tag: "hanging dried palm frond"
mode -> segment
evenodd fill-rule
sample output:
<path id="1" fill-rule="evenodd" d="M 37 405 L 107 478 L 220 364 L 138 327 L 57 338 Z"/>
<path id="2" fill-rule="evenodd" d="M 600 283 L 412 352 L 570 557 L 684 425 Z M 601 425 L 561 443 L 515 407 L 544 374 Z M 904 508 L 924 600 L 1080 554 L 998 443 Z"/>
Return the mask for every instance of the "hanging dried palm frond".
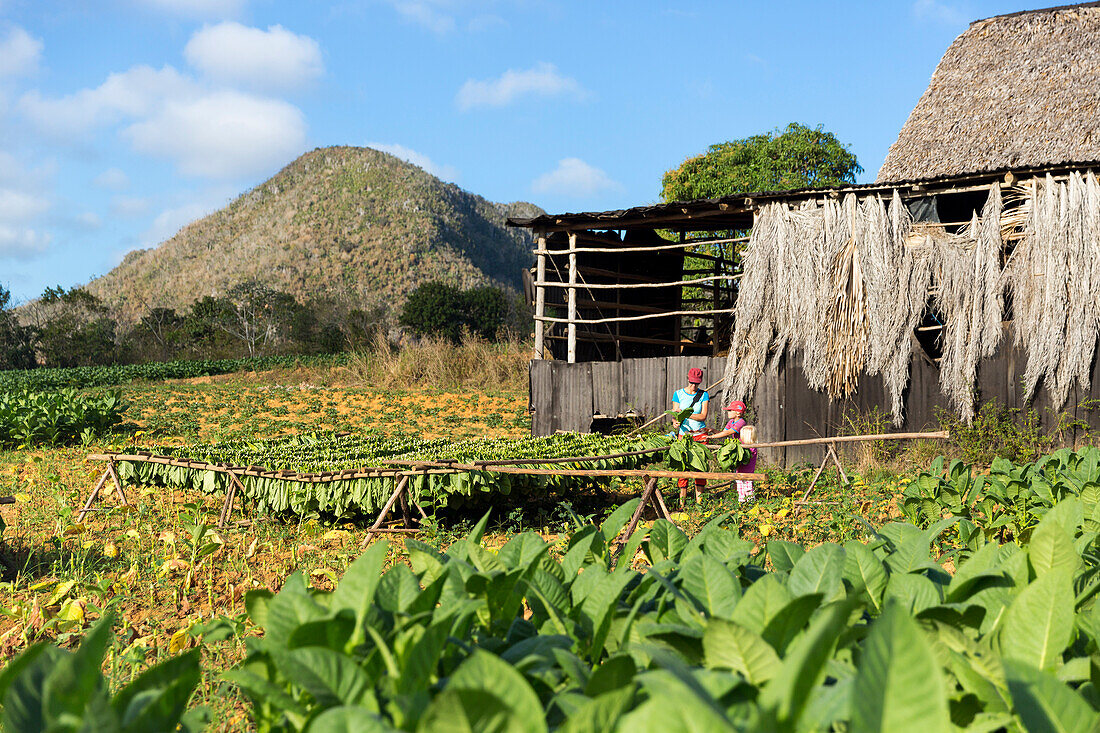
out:
<path id="1" fill-rule="evenodd" d="M 1027 195 L 1026 216 L 1021 232 L 1012 236 L 1018 240 L 1007 271 L 1007 279 L 1012 289 L 1016 344 L 1028 353 L 1024 381 L 1027 398 L 1031 398 L 1042 380 L 1056 408 L 1064 405 L 1075 383 L 1082 389 L 1089 389 L 1091 366 L 1100 319 L 1100 185 L 1091 172 L 1084 176 L 1073 172 L 1065 182 L 1056 182 L 1049 174 L 1045 180 L 1030 182 L 1022 192 Z"/>
<path id="2" fill-rule="evenodd" d="M 909 243 L 913 222 L 896 189 L 889 207 L 888 220 L 880 223 L 877 212 L 875 218 L 878 236 L 868 238 L 874 245 L 869 248 L 868 265 L 865 269 L 869 303 L 870 347 L 867 362 L 867 374 L 881 374 L 891 401 L 890 407 L 894 426 L 900 426 L 903 421 L 903 395 L 908 384 L 913 345 L 913 334 L 925 311 L 932 272 L 932 249 L 922 241 Z"/>
<path id="3" fill-rule="evenodd" d="M 887 205 L 881 198 L 806 201 L 796 211 L 779 202 L 761 208 L 746 253 L 736 313 L 736 326 L 726 371 L 727 397 L 749 397 L 768 360 L 793 349 L 801 351 L 807 384 L 837 399 L 851 394 L 862 370 L 883 376 L 895 424 L 901 424 L 915 329 L 924 314 L 931 284 L 936 309 L 944 318 L 940 387 L 967 421 L 974 415 L 974 387 L 980 360 L 993 356 L 1002 338 L 1006 281 L 1012 288 L 1017 343 L 1027 349 L 1028 359 L 1024 378 L 1029 398 L 1043 379 L 1056 405 L 1062 405 L 1074 384 L 1087 388 L 1100 324 L 1100 182 L 1092 175 L 1072 175 L 1066 183 L 1032 181 L 1003 191 L 993 183 L 983 209 L 958 233 L 948 233 L 945 223 L 913 222 L 897 191 Z M 1016 243 L 1007 270 L 1001 267 L 1005 242 Z"/>

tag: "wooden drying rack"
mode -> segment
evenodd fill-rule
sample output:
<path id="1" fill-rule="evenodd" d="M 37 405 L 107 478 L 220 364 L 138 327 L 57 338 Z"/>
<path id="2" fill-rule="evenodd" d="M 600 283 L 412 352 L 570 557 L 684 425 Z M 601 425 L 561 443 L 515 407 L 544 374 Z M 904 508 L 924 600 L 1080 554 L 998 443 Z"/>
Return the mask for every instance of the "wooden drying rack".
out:
<path id="1" fill-rule="evenodd" d="M 409 478 L 416 476 L 460 473 L 480 471 L 500 474 L 595 477 L 641 478 L 644 486 L 641 500 L 628 526 L 627 537 L 634 530 L 646 506 L 651 503 L 658 515 L 672 521 L 657 483 L 658 478 L 732 480 L 764 480 L 764 474 L 740 472 L 694 472 L 641 469 L 602 469 L 528 468 L 524 466 L 586 462 L 657 453 L 667 449 L 661 447 L 612 454 L 549 459 L 541 458 L 469 462 L 412 460 L 387 461 L 387 466 L 367 467 L 329 472 L 302 473 L 255 466 L 232 466 L 189 460 L 143 452 L 89 454 L 88 460 L 106 462 L 106 466 L 78 514 L 77 523 L 82 523 L 89 512 L 101 511 L 94 506 L 108 480 L 112 481 L 122 507 L 130 505 L 117 470 L 117 461 L 154 463 L 227 474 L 230 484 L 219 517 L 218 528 L 224 528 L 228 522 L 237 492 L 244 491 L 240 476 L 272 478 L 308 483 L 327 483 L 364 478 L 395 478 L 396 486 L 363 541 L 368 541 L 376 534 L 387 532 L 409 532 L 410 518 L 406 494 Z M 812 445 L 825 445 L 824 457 L 799 504 L 806 504 L 829 461 L 834 462 L 840 482 L 847 484 L 848 480 L 836 451 L 836 445 L 840 443 L 912 439 L 945 440 L 950 437 L 947 431 L 824 437 L 753 444 L 754 449 Z M 393 507 L 400 500 L 406 529 L 389 529 L 382 526 Z M 428 517 L 422 506 L 413 501 L 422 518 Z"/>
<path id="2" fill-rule="evenodd" d="M 409 521 L 405 495 L 410 477 L 422 475 L 463 473 L 474 471 L 518 475 L 550 475 L 588 477 L 640 477 L 645 485 L 640 503 L 629 525 L 632 532 L 647 504 L 652 503 L 659 516 L 672 520 L 662 496 L 656 486 L 658 478 L 679 478 L 763 480 L 764 474 L 733 472 L 693 472 L 635 469 L 567 469 L 523 468 L 525 464 L 544 465 L 548 464 L 593 461 L 659 452 L 667 449 L 662 447 L 614 454 L 552 459 L 539 458 L 463 463 L 452 461 L 414 461 L 396 460 L 387 463 L 402 468 L 368 467 L 333 472 L 301 473 L 290 471 L 276 471 L 257 466 L 237 467 L 143 453 L 107 453 L 89 454 L 88 460 L 106 462 L 107 466 L 97 481 L 78 515 L 77 523 L 81 523 L 89 512 L 100 511 L 94 505 L 109 478 L 113 481 L 121 505 L 130 506 L 115 464 L 119 461 L 153 463 L 223 473 L 229 476 L 230 483 L 219 518 L 218 528 L 224 528 L 228 522 L 237 490 L 244 491 L 239 478 L 244 475 L 312 483 L 327 483 L 362 478 L 393 477 L 396 481 L 396 486 L 364 539 L 364 545 L 376 534 L 388 532 L 407 532 L 411 529 L 389 529 L 382 526 L 395 504 L 400 501 L 407 526 Z M 428 517 L 423 508 L 413 501 L 422 518 Z"/>

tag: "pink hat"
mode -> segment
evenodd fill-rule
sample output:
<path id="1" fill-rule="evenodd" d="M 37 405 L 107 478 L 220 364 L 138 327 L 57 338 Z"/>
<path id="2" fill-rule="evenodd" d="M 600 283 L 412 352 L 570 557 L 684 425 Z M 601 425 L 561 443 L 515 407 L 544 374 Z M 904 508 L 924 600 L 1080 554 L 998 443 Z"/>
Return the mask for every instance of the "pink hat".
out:
<path id="1" fill-rule="evenodd" d="M 699 368 L 692 368 L 688 370 L 687 380 L 689 383 L 698 384 L 702 382 L 703 376 L 703 371 Z"/>
<path id="2" fill-rule="evenodd" d="M 736 410 L 744 412 L 746 408 L 744 402 L 740 401 L 734 401 L 725 408 L 728 410 Z"/>

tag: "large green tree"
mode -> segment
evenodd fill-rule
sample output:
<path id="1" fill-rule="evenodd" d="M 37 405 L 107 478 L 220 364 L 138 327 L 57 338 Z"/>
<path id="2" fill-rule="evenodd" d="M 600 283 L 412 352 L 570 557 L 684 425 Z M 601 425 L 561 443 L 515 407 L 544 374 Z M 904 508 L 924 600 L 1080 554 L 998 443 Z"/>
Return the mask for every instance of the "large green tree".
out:
<path id="1" fill-rule="evenodd" d="M 853 183 L 857 175 L 863 171 L 855 155 L 830 132 L 791 122 L 785 129 L 713 145 L 703 154 L 689 158 L 677 168 L 667 172 L 662 179 L 662 197 L 664 201 L 678 201 L 726 196 L 731 194 L 822 187 Z"/>

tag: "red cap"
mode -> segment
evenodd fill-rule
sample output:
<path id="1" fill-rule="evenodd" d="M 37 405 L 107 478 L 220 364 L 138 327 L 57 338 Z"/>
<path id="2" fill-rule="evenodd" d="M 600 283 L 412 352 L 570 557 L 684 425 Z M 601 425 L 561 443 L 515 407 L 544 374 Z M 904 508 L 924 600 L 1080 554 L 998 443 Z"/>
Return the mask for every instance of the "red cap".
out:
<path id="1" fill-rule="evenodd" d="M 698 384 L 702 382 L 703 376 L 703 371 L 699 368 L 692 368 L 688 370 L 687 380 L 689 383 Z"/>
<path id="2" fill-rule="evenodd" d="M 734 401 L 725 408 L 728 410 L 738 410 L 744 412 L 746 408 L 745 404 L 741 401 Z"/>

